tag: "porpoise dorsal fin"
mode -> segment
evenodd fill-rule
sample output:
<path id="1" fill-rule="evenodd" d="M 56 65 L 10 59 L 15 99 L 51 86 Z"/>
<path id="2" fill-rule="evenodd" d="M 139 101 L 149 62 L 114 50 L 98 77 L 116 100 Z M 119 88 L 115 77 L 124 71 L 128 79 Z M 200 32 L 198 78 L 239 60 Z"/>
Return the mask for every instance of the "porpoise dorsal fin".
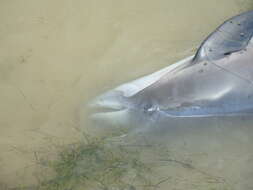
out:
<path id="1" fill-rule="evenodd" d="M 220 26 L 204 40 L 197 52 L 194 58 L 194 61 L 208 60 L 210 61 L 220 59 L 232 53 L 245 49 L 252 37 L 253 33 L 253 11 L 249 11 L 244 13 L 237 16 L 233 17 L 225 22 Z"/>

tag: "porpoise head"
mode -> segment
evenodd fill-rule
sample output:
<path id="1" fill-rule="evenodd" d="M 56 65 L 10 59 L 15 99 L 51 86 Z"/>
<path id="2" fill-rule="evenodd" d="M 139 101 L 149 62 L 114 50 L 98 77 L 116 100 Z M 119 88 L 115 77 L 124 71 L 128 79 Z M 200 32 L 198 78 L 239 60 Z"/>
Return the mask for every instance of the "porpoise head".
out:
<path id="1" fill-rule="evenodd" d="M 153 91 L 156 91 L 155 84 L 168 73 L 183 65 L 189 64 L 192 60 L 194 56 L 191 56 L 181 61 L 171 65 L 161 70 L 151 74 L 130 82 L 123 84 L 119 86 L 114 89 L 110 90 L 95 98 L 89 103 L 89 107 L 93 110 L 93 114 L 91 114 L 91 119 L 100 123 L 104 125 L 116 126 L 120 126 L 128 128 L 134 128 L 139 125 L 148 127 L 159 122 L 159 118 L 163 116 L 160 109 L 162 104 L 161 99 L 168 99 L 167 95 L 162 93 L 160 89 L 155 96 Z M 158 88 L 161 88 L 160 84 Z"/>

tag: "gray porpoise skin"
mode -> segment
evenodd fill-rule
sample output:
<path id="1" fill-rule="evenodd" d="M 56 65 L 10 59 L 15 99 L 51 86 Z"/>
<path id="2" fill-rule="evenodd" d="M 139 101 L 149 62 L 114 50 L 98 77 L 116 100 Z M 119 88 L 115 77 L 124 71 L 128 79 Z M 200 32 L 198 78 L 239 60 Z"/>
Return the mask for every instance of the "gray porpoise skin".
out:
<path id="1" fill-rule="evenodd" d="M 103 125 L 115 125 L 131 127 L 141 130 L 153 128 L 154 129 L 158 128 L 149 126 L 162 126 L 166 128 L 179 125 L 190 125 L 190 123 L 209 123 L 209 127 L 212 121 L 227 118 L 230 120 L 243 121 L 253 117 L 253 42 L 252 38 L 253 32 L 253 11 L 249 11 L 228 20 L 220 26 L 203 41 L 196 54 L 154 73 L 122 85 L 95 98 L 89 105 L 93 108 L 98 108 L 103 111 L 94 113 L 90 116 L 93 120 L 102 122 Z"/>

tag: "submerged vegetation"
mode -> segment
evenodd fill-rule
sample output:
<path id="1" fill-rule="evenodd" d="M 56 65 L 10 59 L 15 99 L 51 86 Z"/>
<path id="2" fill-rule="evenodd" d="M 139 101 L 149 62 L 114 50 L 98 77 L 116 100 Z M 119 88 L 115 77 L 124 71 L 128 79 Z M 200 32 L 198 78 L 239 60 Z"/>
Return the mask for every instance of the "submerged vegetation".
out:
<path id="1" fill-rule="evenodd" d="M 111 149 L 109 144 L 105 144 L 105 140 L 92 139 L 87 143 L 75 144 L 67 147 L 59 154 L 58 159 L 47 163 L 48 165 L 55 173 L 55 177 L 53 179 L 41 183 L 38 189 L 43 190 L 53 190 L 64 189 L 68 190 L 81 189 L 100 189 L 104 190 L 115 189 L 135 189 L 133 183 L 137 178 L 145 183 L 146 179 L 144 174 L 151 171 L 145 164 L 138 160 L 138 152 L 136 151 L 128 152 L 130 151 L 122 146 L 114 147 Z"/>
<path id="2" fill-rule="evenodd" d="M 151 190 L 166 189 L 169 187 L 179 189 L 188 189 L 203 190 L 231 190 L 232 188 L 228 185 L 224 179 L 213 176 L 195 167 L 190 160 L 182 157 L 183 156 L 170 151 L 165 147 L 160 145 L 140 144 L 128 144 L 121 141 L 121 137 L 99 138 L 86 137 L 86 141 L 73 144 L 61 147 L 58 154 L 52 159 L 42 157 L 37 159 L 40 166 L 46 170 L 38 175 L 38 184 L 35 186 L 14 188 L 17 190 Z M 169 170 L 173 171 L 168 173 Z M 188 179 L 189 175 L 191 180 Z M 163 172 L 164 168 L 166 172 Z"/>
<path id="3" fill-rule="evenodd" d="M 126 190 L 145 189 L 149 189 L 150 181 L 147 174 L 151 173 L 152 171 L 151 167 L 139 159 L 141 151 L 134 146 L 132 147 L 111 142 L 108 139 L 102 138 L 101 139 L 88 137 L 86 135 L 86 141 L 65 146 L 61 148 L 58 155 L 52 160 L 48 160 L 44 158 L 39 158 L 38 164 L 44 168 L 47 174 L 45 175 L 39 175 L 39 183 L 37 186 L 29 187 L 21 187 L 15 189 L 22 190 L 86 190 L 90 189 L 95 190 Z M 48 179 L 48 174 L 50 173 L 51 177 L 52 178 Z"/>

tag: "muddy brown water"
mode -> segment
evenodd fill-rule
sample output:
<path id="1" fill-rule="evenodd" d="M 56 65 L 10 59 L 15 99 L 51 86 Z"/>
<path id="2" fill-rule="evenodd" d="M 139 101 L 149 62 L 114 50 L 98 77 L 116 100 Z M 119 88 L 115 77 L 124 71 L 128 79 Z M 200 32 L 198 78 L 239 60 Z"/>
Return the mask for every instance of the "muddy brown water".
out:
<path id="1" fill-rule="evenodd" d="M 210 1 L 196 0 L 162 0 L 152 1 L 138 0 L 123 1 L 111 0 L 104 1 L 90 0 L 78 0 L 74 1 L 62 0 L 40 0 L 36 1 L 30 0 L 23 1 L 17 0 L 0 0 L 0 118 L 0 183 L 14 188 L 18 184 L 32 184 L 36 182 L 34 171 L 38 169 L 36 165 L 35 153 L 44 148 L 50 149 L 53 143 L 67 144 L 78 141 L 82 137 L 81 133 L 87 122 L 84 115 L 79 113 L 85 113 L 85 104 L 96 95 L 119 84 L 158 70 L 176 61 L 194 53 L 199 44 L 209 33 L 226 19 L 243 11 L 253 8 L 252 2 L 245 0 L 214 0 Z M 176 175 L 174 182 L 160 187 L 162 189 L 171 188 L 183 190 L 196 182 L 185 176 L 192 174 L 186 172 L 183 178 L 178 168 L 170 168 Z M 241 179 L 250 178 L 250 170 L 246 177 L 238 175 L 237 181 L 233 181 L 232 184 L 238 184 Z M 239 159 L 233 160 L 228 158 L 226 163 L 233 165 L 243 161 Z M 205 159 L 205 155 L 200 155 L 197 160 Z M 252 187 L 247 185 L 241 186 L 246 189 Z M 169 172 L 161 170 L 161 175 Z M 179 178 L 184 179 L 182 183 L 178 182 Z M 220 159 L 218 165 L 225 161 Z M 235 149 L 241 149 L 235 145 Z M 236 168 L 230 171 L 236 172 Z M 201 175 L 197 171 L 196 175 Z"/>

